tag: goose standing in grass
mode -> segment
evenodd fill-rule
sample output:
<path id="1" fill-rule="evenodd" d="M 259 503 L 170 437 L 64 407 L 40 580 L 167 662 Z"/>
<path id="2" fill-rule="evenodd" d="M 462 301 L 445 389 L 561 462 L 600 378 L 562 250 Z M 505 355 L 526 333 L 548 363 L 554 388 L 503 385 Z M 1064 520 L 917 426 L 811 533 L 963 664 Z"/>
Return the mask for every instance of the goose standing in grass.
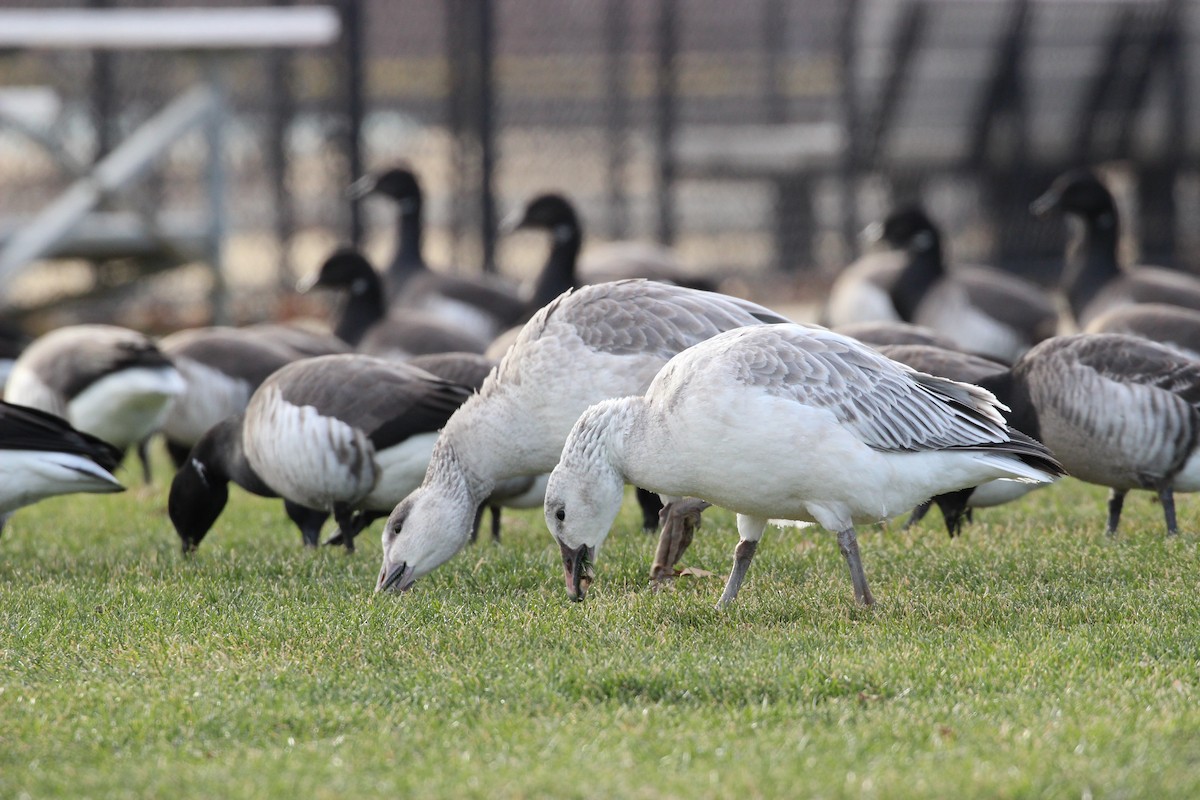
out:
<path id="1" fill-rule="evenodd" d="M 906 255 L 906 266 L 891 288 L 891 298 L 901 319 L 929 328 L 951 340 L 957 349 L 1010 363 L 1035 344 L 1055 334 L 1058 326 L 1058 312 L 1045 290 L 1012 274 L 981 266 L 960 266 L 950 271 L 945 267 L 940 231 L 920 208 L 911 207 L 892 212 L 884 221 L 881 230 L 882 239 Z"/>
<path id="2" fill-rule="evenodd" d="M 95 437 L 76 430 L 60 417 L 35 409 L 0 401 L 0 530 L 14 510 L 52 496 L 71 493 L 110 493 L 124 491 L 123 487 L 112 474 L 120 463 L 122 452 L 117 448 Z"/>
<path id="3" fill-rule="evenodd" d="M 415 367 L 360 355 L 334 355 L 293 362 L 268 378 L 250 399 L 242 428 L 242 447 L 249 466 L 276 494 L 304 507 L 331 512 L 341 529 L 330 543 L 340 543 L 352 550 L 354 537 L 374 519 L 383 516 L 422 481 L 439 430 L 471 392 L 467 388 L 440 379 Z"/>
<path id="4" fill-rule="evenodd" d="M 1006 372 L 1010 366 L 992 360 L 940 347 L 920 344 L 899 344 L 895 345 L 880 345 L 875 348 L 888 357 L 921 372 L 965 383 L 976 384 L 983 380 Z M 904 527 L 909 528 L 921 520 L 932 505 L 937 505 L 942 512 L 947 531 L 951 538 L 958 536 L 965 521 L 970 521 L 971 509 L 996 506 L 1016 500 L 1034 490 L 1039 485 L 1007 480 L 994 480 L 980 485 L 937 496 L 917 507 Z M 1007 404 L 1007 398 L 997 393 L 998 400 Z"/>
<path id="5" fill-rule="evenodd" d="M 451 558 L 468 543 L 476 510 L 502 479 L 549 472 L 557 462 L 567 435 L 581 412 L 598 400 L 643 392 L 657 372 L 675 353 L 724 331 L 747 325 L 787 321 L 764 307 L 732 297 L 642 280 L 631 280 L 585 287 L 561 296 L 534 315 L 480 391 L 450 418 L 435 448 L 424 482 L 394 509 L 383 531 L 384 557 L 377 590 L 403 589 Z"/>
<path id="6" fill-rule="evenodd" d="M 178 371 L 150 338 L 133 330 L 107 325 L 76 325 L 58 329 L 38 338 L 18 358 L 5 389 L 5 400 L 60 416 L 76 428 L 112 444 L 122 451 L 142 440 L 160 427 L 172 400 L 187 387 Z"/>
<path id="7" fill-rule="evenodd" d="M 1076 323 L 1080 329 L 1086 329 L 1093 318 L 1113 308 L 1134 303 L 1158 303 L 1200 309 L 1200 281 L 1194 276 L 1166 268 L 1142 266 L 1123 271 L 1117 257 L 1120 232 L 1118 212 L 1112 194 L 1092 171 L 1081 168 L 1061 175 L 1045 193 L 1031 204 L 1031 211 L 1038 216 L 1044 216 L 1057 209 L 1077 222 L 1067 247 L 1065 268 L 1061 277 L 1061 285 Z"/>
<path id="8" fill-rule="evenodd" d="M 1116 533 L 1126 493 L 1134 488 L 1155 491 L 1162 503 L 1168 536 L 1177 533 L 1174 493 L 1200 491 L 1200 459 L 1196 451 L 1200 436 L 1200 364 L 1169 348 L 1135 337 L 1119 334 L 1079 334 L 1053 338 L 1032 349 L 1007 372 L 982 379 L 979 384 L 1007 398 L 1012 410 L 1009 419 L 1014 426 L 1045 443 L 1074 478 L 1111 488 L 1107 533 Z"/>
<path id="9" fill-rule="evenodd" d="M 473 279 L 462 276 L 435 272 L 428 267 L 423 254 L 423 193 L 416 175 L 406 167 L 396 167 L 358 180 L 351 189 L 352 195 L 362 197 L 375 194 L 395 202 L 399 213 L 396 250 L 387 272 L 387 294 L 391 306 L 420 309 L 450 322 L 460 329 L 488 341 L 521 320 L 527 309 L 526 302 L 515 289 L 497 280 L 483 277 Z"/>
<path id="10" fill-rule="evenodd" d="M 1000 478 L 1037 482 L 1052 482 L 1062 469 L 1045 447 L 1007 426 L 993 395 L 977 387 L 918 373 L 849 338 L 819 328 L 783 323 L 724 332 L 673 357 L 655 378 L 645 395 L 608 400 L 588 408 L 572 429 L 547 487 L 545 513 L 548 527 L 561 548 L 568 594 L 582 601 L 592 580 L 591 564 L 614 521 L 627 481 L 671 495 L 701 498 L 736 512 L 740 537 L 732 571 L 718 605 L 734 600 L 769 519 L 813 521 L 836 533 L 859 603 L 873 603 L 859 554 L 854 525 L 882 521 L 912 508 L 929 497 Z"/>
<path id="11" fill-rule="evenodd" d="M 1157 303 L 1139 303 L 1116 307 L 1093 318 L 1084 331 L 1088 333 L 1118 333 L 1141 337 L 1175 349 L 1188 358 L 1200 359 L 1200 310 Z"/>
<path id="12" fill-rule="evenodd" d="M 302 291 L 318 288 L 344 291 L 347 296 L 334 332 L 341 339 L 362 353 L 395 360 L 405 360 L 411 356 L 450 351 L 482 353 L 488 342 L 432 314 L 411 308 L 399 309 L 390 314 L 385 301 L 382 281 L 376 271 L 361 253 L 351 248 L 342 248 L 330 255 L 315 274 L 298 287 Z"/>

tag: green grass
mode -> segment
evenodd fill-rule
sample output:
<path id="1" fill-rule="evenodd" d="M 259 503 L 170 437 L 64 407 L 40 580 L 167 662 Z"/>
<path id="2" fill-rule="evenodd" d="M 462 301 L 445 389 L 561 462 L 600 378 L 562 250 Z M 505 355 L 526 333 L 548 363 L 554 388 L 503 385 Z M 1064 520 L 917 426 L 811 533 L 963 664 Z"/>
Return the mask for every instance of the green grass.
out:
<path id="1" fill-rule="evenodd" d="M 960 540 L 949 542 L 935 513 L 917 530 L 865 528 L 859 538 L 878 607 L 857 609 L 833 536 L 817 529 L 769 531 L 735 607 L 714 612 L 722 578 L 684 579 L 657 595 L 644 586 L 653 547 L 627 507 L 597 564 L 597 584 L 582 606 L 566 601 L 558 555 L 537 512 L 507 513 L 504 545 L 476 544 L 405 596 L 372 595 L 379 564 L 376 523 L 353 557 L 337 551 L 305 552 L 277 504 L 238 493 L 194 559 L 183 560 L 163 510 L 166 494 L 161 486 L 115 496 L 59 498 L 17 513 L 0 541 L 0 797 L 569 797 L 1200 797 L 1200 613 L 1196 502 L 1180 501 L 1182 537 L 1165 540 L 1159 508 L 1144 495 L 1132 496 L 1120 537 L 1103 536 L 1103 492 L 1070 481 L 982 515 Z M 713 510 L 684 562 L 725 575 L 736 539 L 732 516 Z"/>

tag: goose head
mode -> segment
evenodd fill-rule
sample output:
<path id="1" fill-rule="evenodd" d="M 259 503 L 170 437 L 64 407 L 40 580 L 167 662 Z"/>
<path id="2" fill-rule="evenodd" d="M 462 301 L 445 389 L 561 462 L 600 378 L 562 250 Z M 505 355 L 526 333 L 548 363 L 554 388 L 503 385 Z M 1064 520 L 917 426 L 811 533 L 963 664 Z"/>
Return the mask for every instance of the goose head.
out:
<path id="1" fill-rule="evenodd" d="M 923 210 L 915 206 L 909 206 L 894 211 L 888 215 L 877 231 L 878 239 L 893 248 L 913 252 L 925 252 L 933 250 L 940 246 L 940 238 L 937 228 Z"/>
<path id="2" fill-rule="evenodd" d="M 560 548 L 568 597 L 577 602 L 585 599 L 587 591 L 594 579 L 593 567 L 598 550 L 608 535 L 622 503 L 625 481 L 606 455 L 607 448 L 603 444 L 602 417 L 592 414 L 595 406 L 581 417 L 565 444 L 562 459 L 552 472 L 547 483 L 544 510 L 547 527 Z"/>
<path id="3" fill-rule="evenodd" d="M 447 561 L 467 544 L 473 527 L 477 506 L 466 489 L 455 485 L 427 482 L 415 490 L 396 506 L 388 518 L 382 533 L 383 562 L 375 591 L 406 591 L 417 580 Z"/>
<path id="4" fill-rule="evenodd" d="M 325 260 L 317 271 L 303 279 L 297 286 L 297 291 L 304 292 L 319 288 L 346 290 L 355 295 L 365 294 L 373 285 L 378 286 L 380 281 L 373 267 L 360 252 L 352 248 L 339 248 Z"/>
<path id="5" fill-rule="evenodd" d="M 412 213 L 421 211 L 422 199 L 422 191 L 415 173 L 407 167 L 394 167 L 377 174 L 368 174 L 354 182 L 349 189 L 350 196 L 356 199 L 375 194 L 389 198 L 398 205 L 402 213 Z"/>
<path id="6" fill-rule="evenodd" d="M 523 209 L 508 217 L 501 223 L 501 228 L 504 233 L 510 233 L 518 230 L 539 229 L 550 231 L 557 241 L 567 241 L 580 235 L 580 222 L 572 204 L 564 196 L 553 193 L 547 193 L 538 196 L 528 202 Z"/>
<path id="7" fill-rule="evenodd" d="M 168 514 L 181 541 L 182 550 L 185 555 L 194 552 L 222 512 L 228 500 L 228 483 L 198 456 L 190 457 L 176 473 L 171 485 L 168 500 Z"/>
<path id="8" fill-rule="evenodd" d="M 1063 174 L 1054 181 L 1050 188 L 1031 204 L 1030 209 L 1034 215 L 1043 216 L 1055 210 L 1082 218 L 1086 220 L 1101 221 L 1107 218 L 1114 218 L 1116 209 L 1113 198 L 1108 189 L 1092 171 L 1085 169 L 1078 169 Z"/>

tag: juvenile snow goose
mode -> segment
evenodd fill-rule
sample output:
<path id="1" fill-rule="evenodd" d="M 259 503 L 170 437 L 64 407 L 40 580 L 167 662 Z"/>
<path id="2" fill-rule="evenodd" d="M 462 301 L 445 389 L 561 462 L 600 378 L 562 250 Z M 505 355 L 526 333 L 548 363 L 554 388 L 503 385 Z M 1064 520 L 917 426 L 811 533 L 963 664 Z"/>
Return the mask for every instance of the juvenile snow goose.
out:
<path id="1" fill-rule="evenodd" d="M 293 362 L 270 376 L 249 400 L 242 429 L 242 447 L 250 467 L 277 494 L 307 508 L 332 512 L 340 531 L 331 541 L 353 549 L 353 538 L 374 519 L 384 515 L 419 484 L 426 470 L 438 431 L 471 391 L 466 388 L 437 378 L 418 368 L 361 355 L 334 355 Z"/>
<path id="2" fill-rule="evenodd" d="M 906 266 L 891 288 L 891 297 L 901 319 L 927 327 L 950 339 L 958 349 L 1011 363 L 1032 345 L 1055 334 L 1058 323 L 1058 312 L 1046 291 L 1014 275 L 982 266 L 960 266 L 948 271 L 944 263 L 940 231 L 920 208 L 911 207 L 896 211 L 886 218 L 882 227 L 882 239 L 906 254 Z"/>
<path id="3" fill-rule="evenodd" d="M 110 493 L 124 491 L 123 487 L 112 474 L 121 460 L 121 451 L 106 442 L 74 429 L 62 418 L 39 410 L 0 401 L 0 530 L 14 510 L 52 496 L 70 493 Z"/>
<path id="4" fill-rule="evenodd" d="M 631 280 L 585 287 L 561 296 L 534 315 L 480 391 L 450 418 L 436 446 L 423 484 L 395 507 L 383 531 L 384 558 L 377 589 L 404 589 L 452 557 L 468 543 L 476 510 L 502 479 L 549 472 L 556 464 L 569 431 L 581 412 L 598 400 L 643 392 L 659 369 L 676 353 L 727 329 L 786 320 L 761 306 L 731 297 L 642 280 Z"/>
<path id="5" fill-rule="evenodd" d="M 1034 347 L 1007 372 L 980 380 L 980 384 L 1009 399 L 1012 425 L 1045 443 L 1074 478 L 1111 488 L 1107 533 L 1116 533 L 1125 496 L 1132 489 L 1156 491 L 1162 503 L 1168 536 L 1177 533 L 1174 493 L 1200 491 L 1200 459 L 1195 452 L 1200 438 L 1200 364 L 1169 348 L 1137 337 L 1118 334 L 1079 334 L 1053 338 Z"/>
<path id="6" fill-rule="evenodd" d="M 364 176 L 352 186 L 352 195 L 360 197 L 375 194 L 388 198 L 397 205 L 399 216 L 395 254 L 387 272 L 387 293 L 392 306 L 421 309 L 452 323 L 462 329 L 488 341 L 520 320 L 526 311 L 526 304 L 514 288 L 495 280 L 482 277 L 476 279 L 436 272 L 427 267 L 422 250 L 423 224 L 423 193 L 415 174 L 407 167 L 395 167 L 376 175 Z"/>
<path id="7" fill-rule="evenodd" d="M 257 496 L 273 498 L 280 496 L 260 478 L 246 459 L 242 444 L 243 413 L 237 413 L 219 422 L 204 433 L 191 449 L 173 478 L 168 497 L 168 514 L 180 539 L 184 554 L 193 553 L 214 525 L 227 504 L 230 482 Z M 285 498 L 284 503 L 285 512 L 298 527 L 305 546 L 314 547 L 319 543 L 320 531 L 329 514 L 325 511 L 310 509 Z"/>
<path id="8" fill-rule="evenodd" d="M 964 383 L 978 384 L 981 380 L 1006 372 L 1009 366 L 996 361 L 935 346 L 914 344 L 876 346 L 881 353 L 918 371 Z M 909 527 L 920 521 L 934 503 L 942 512 L 948 534 L 953 538 L 960 533 L 964 521 L 969 521 L 971 509 L 1000 505 L 1017 499 L 1035 489 L 1039 485 L 1006 480 L 995 480 L 984 484 L 937 496 L 917 507 L 904 527 Z M 1007 403 L 1007 398 L 997 393 L 998 400 Z"/>
<path id="9" fill-rule="evenodd" d="M 488 341 L 463 330 L 432 314 L 409 308 L 395 310 L 389 315 L 384 298 L 382 281 L 376 271 L 361 253 L 351 248 L 342 248 L 330 255 L 313 276 L 299 287 L 303 292 L 317 287 L 344 291 L 347 298 L 334 332 L 340 338 L 363 353 L 396 360 L 404 360 L 415 355 L 453 351 L 482 353 Z"/>
<path id="10" fill-rule="evenodd" d="M 100 438 L 123 451 L 159 428 L 173 398 L 185 390 L 186 384 L 177 370 L 149 337 L 129 329 L 105 325 L 78 325 L 61 328 L 39 337 L 18 358 L 5 389 L 5 400 L 49 412 L 65 419 L 79 430 Z"/>
<path id="11" fill-rule="evenodd" d="M 1093 318 L 1084 331 L 1088 333 L 1120 333 L 1140 337 L 1173 348 L 1189 358 L 1200 359 L 1200 311 L 1188 308 L 1157 303 L 1138 303 L 1114 308 Z"/>
<path id="12" fill-rule="evenodd" d="M 227 327 L 208 327 L 180 331 L 160 339 L 159 348 L 171 359 L 186 383 L 186 390 L 173 399 L 161 429 L 170 455 L 176 467 L 180 466 L 203 434 L 220 421 L 244 411 L 252 393 L 270 374 L 298 357 L 294 351 L 275 344 L 267 337 Z"/>
<path id="13" fill-rule="evenodd" d="M 1082 168 L 1061 175 L 1044 194 L 1031 204 L 1031 211 L 1040 217 L 1058 209 L 1076 222 L 1067 246 L 1065 267 L 1061 277 L 1061 285 L 1078 327 L 1085 330 L 1094 317 L 1112 308 L 1133 303 L 1159 303 L 1200 309 L 1200 280 L 1191 275 L 1161 267 L 1139 266 L 1125 271 L 1118 263 L 1119 219 L 1116 206 L 1111 193 L 1093 172 Z"/>
<path id="14" fill-rule="evenodd" d="M 592 580 L 591 565 L 616 516 L 626 481 L 670 495 L 695 496 L 736 512 L 740 538 L 732 571 L 717 607 L 735 599 L 769 518 L 815 522 L 835 533 L 849 569 L 857 602 L 872 604 L 857 545 L 855 524 L 886 520 L 935 495 L 1000 478 L 1038 482 L 1051 482 L 1062 470 L 1046 448 L 1007 426 L 994 396 L 977 387 L 915 372 L 850 338 L 810 326 L 785 324 L 750 327 L 723 333 L 678 354 L 660 371 L 644 395 L 603 401 L 587 409 L 571 431 L 547 487 L 545 510 L 548 527 L 561 548 L 568 594 L 582 601 Z"/>

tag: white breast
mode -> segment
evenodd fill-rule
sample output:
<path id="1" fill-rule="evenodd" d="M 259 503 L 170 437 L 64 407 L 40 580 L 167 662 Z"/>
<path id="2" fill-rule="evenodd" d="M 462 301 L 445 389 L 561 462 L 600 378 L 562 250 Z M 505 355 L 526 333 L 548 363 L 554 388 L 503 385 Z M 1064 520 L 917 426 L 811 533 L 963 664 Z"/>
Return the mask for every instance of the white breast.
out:
<path id="1" fill-rule="evenodd" d="M 93 383 L 69 402 L 67 408 L 67 418 L 74 427 L 103 439 L 120 448 L 125 448 L 144 439 L 159 428 L 166 414 L 171 400 L 186 389 L 184 382 L 178 371 L 171 367 L 125 369 L 108 375 Z"/>

